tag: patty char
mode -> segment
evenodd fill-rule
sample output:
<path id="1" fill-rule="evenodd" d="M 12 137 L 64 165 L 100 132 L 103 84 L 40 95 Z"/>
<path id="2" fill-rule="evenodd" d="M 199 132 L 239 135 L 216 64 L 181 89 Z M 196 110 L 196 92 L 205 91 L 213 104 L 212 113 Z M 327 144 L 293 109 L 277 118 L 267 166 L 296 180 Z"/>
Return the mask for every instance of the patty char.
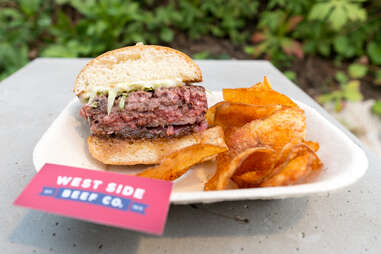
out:
<path id="1" fill-rule="evenodd" d="M 207 110 L 207 101 L 204 87 L 199 86 L 187 85 L 186 86 L 165 88 L 159 88 L 152 91 L 136 91 L 131 93 L 126 97 L 124 109 L 120 109 L 119 104 L 121 96 L 117 97 L 110 113 L 111 114 L 107 114 L 107 96 L 103 95 L 97 96 L 94 100 L 96 106 L 92 106 L 85 104 L 81 110 L 81 114 L 90 124 L 90 128 L 92 135 L 101 136 L 111 136 L 131 139 L 179 137 L 203 130 L 207 128 L 207 123 L 205 119 L 205 115 Z"/>

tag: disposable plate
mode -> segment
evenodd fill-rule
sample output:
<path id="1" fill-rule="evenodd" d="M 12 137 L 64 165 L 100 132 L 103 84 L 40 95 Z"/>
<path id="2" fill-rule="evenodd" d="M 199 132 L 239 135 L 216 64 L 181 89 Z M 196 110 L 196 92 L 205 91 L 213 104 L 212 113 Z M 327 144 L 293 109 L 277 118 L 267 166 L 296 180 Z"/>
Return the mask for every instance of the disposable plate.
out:
<path id="1" fill-rule="evenodd" d="M 363 176 L 368 167 L 368 162 L 365 154 L 362 149 L 334 125 L 327 120 L 314 109 L 302 103 L 296 102 L 305 111 L 307 119 L 307 139 L 320 142 L 320 149 L 318 153 L 324 164 L 323 173 L 313 182 L 291 186 L 244 189 L 232 189 L 220 191 L 212 191 L 206 192 L 202 191 L 205 182 L 215 173 L 215 161 L 210 161 L 194 166 L 188 173 L 176 181 L 171 196 L 171 202 L 176 204 L 205 203 L 233 200 L 260 199 L 276 199 L 302 196 L 323 193 L 342 188 L 351 184 Z M 105 165 L 92 158 L 88 151 L 87 144 L 87 139 L 89 135 L 89 127 L 79 114 L 81 105 L 75 97 L 65 108 L 40 139 L 33 152 L 33 162 L 37 171 L 47 162 L 91 169 L 118 172 L 129 174 L 134 174 L 142 170 L 145 166 L 115 166 Z M 208 104 L 211 105 L 222 100 L 222 92 L 210 92 L 208 96 Z"/>

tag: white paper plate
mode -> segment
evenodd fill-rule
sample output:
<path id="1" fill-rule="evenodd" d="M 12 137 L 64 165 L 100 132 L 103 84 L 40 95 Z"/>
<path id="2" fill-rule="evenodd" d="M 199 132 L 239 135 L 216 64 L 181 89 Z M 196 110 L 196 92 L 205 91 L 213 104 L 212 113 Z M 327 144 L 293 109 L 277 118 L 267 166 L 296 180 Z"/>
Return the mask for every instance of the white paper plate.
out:
<path id="1" fill-rule="evenodd" d="M 194 166 L 190 171 L 175 182 L 173 191 L 170 198 L 172 203 L 182 204 L 195 203 L 206 203 L 233 200 L 258 199 L 274 199 L 296 197 L 312 194 L 324 193 L 345 187 L 355 182 L 364 175 L 368 167 L 368 161 L 364 152 L 334 125 L 324 118 L 314 109 L 302 103 L 297 103 L 305 111 L 307 119 L 307 139 L 320 142 L 320 149 L 318 153 L 324 164 L 323 172 L 315 182 L 293 186 L 227 190 L 202 192 L 204 184 L 214 174 L 215 168 L 214 160 Z M 104 170 L 134 174 L 145 167 L 143 166 L 109 166 L 101 163 L 92 158 L 88 151 L 87 144 L 87 139 L 89 135 L 89 127 L 79 114 L 81 105 L 75 97 L 47 130 L 37 144 L 33 153 L 34 166 L 37 171 L 47 162 L 97 170 Z M 213 105 L 222 99 L 222 92 L 208 93 L 208 104 Z"/>

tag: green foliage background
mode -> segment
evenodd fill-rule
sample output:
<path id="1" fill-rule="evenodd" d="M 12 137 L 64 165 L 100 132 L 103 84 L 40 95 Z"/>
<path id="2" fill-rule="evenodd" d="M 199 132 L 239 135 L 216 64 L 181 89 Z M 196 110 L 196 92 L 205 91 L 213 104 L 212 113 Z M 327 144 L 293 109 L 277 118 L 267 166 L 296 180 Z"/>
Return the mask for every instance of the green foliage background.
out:
<path id="1" fill-rule="evenodd" d="M 242 48 L 247 54 L 257 58 L 265 57 L 278 65 L 286 65 L 292 57 L 301 58 L 306 55 L 316 55 L 341 61 L 352 61 L 365 56 L 375 71 L 376 76 L 380 76 L 381 54 L 381 4 L 377 1 L 343 0 L 326 0 L 322 1 L 302 0 L 272 0 L 268 1 L 248 0 L 210 0 L 206 1 L 198 0 L 156 1 L 148 0 L 22 0 L 0 0 L 0 80 L 11 74 L 37 56 L 52 57 L 93 57 L 108 50 L 132 44 L 139 41 L 149 44 L 169 44 L 180 34 L 185 35 L 189 42 L 207 36 L 228 39 L 234 44 Z M 208 57 L 208 53 L 200 53 L 198 57 Z"/>

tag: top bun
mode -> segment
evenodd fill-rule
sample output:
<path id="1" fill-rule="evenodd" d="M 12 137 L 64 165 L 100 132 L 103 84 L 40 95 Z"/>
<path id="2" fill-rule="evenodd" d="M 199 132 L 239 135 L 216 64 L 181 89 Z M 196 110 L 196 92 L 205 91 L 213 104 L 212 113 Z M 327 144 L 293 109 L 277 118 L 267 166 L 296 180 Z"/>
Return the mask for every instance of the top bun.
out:
<path id="1" fill-rule="evenodd" d="M 161 46 L 136 44 L 138 45 L 121 48 L 110 51 L 103 54 L 90 61 L 82 70 L 78 75 L 73 90 L 77 96 L 82 96 L 87 97 L 92 90 L 99 88 L 115 88 L 119 83 L 128 84 L 130 83 L 135 84 L 141 82 L 149 82 L 174 80 L 185 83 L 202 82 L 202 75 L 200 69 L 193 61 L 190 57 L 179 51 L 166 47 Z"/>

